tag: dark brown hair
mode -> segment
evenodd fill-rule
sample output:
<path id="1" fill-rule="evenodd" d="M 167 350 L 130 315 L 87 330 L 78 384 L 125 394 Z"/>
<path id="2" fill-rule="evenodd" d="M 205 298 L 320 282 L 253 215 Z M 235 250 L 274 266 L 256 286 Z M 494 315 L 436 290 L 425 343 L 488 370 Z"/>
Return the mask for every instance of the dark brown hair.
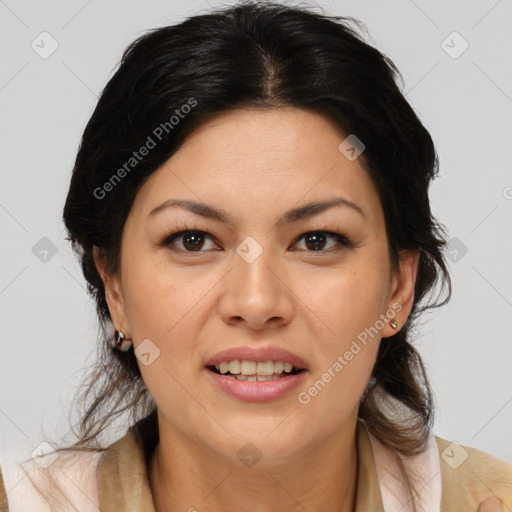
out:
<path id="1" fill-rule="evenodd" d="M 343 133 L 354 134 L 366 145 L 361 161 L 377 187 L 383 207 L 393 269 L 398 269 L 401 248 L 420 252 L 413 308 L 404 327 L 380 345 L 377 361 L 360 405 L 359 417 L 380 441 L 407 457 L 423 450 L 432 425 L 433 411 L 432 395 L 421 359 L 411 343 L 415 321 L 424 310 L 444 305 L 451 296 L 451 285 L 442 250 L 445 244 L 444 230 L 430 212 L 428 189 L 438 170 L 438 159 L 431 137 L 396 84 L 402 78 L 390 59 L 366 42 L 354 27 L 366 28 L 356 19 L 318 14 L 311 9 L 251 1 L 188 18 L 181 23 L 152 30 L 137 39 L 125 51 L 117 70 L 104 89 L 83 136 L 74 167 L 63 216 L 71 244 L 79 257 L 88 288 L 96 302 L 101 331 L 98 361 L 76 403 L 85 407 L 73 449 L 101 449 L 99 436 L 120 414 L 129 413 L 131 423 L 148 417 L 147 425 L 155 425 L 156 407 L 144 384 L 133 350 L 124 353 L 110 349 L 111 327 L 104 286 L 93 259 L 93 247 L 100 248 L 111 276 L 119 272 L 121 242 L 124 224 L 139 187 L 179 148 L 182 142 L 209 115 L 238 108 L 278 108 L 286 105 L 310 110 L 332 120 Z M 406 407 L 407 421 L 401 422 L 387 415 L 381 397 L 386 395 Z M 145 156 L 127 166 L 135 151 L 147 143 L 149 136 L 158 143 Z M 448 286 L 447 297 L 439 303 L 440 292 Z M 441 283 L 435 302 L 433 291 Z"/>

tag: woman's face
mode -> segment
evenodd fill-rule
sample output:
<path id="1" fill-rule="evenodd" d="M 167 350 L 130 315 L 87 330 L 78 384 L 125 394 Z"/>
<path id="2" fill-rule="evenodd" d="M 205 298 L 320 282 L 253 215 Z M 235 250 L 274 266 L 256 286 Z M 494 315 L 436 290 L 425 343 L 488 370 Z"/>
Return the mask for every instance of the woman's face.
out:
<path id="1" fill-rule="evenodd" d="M 353 431 L 358 405 L 372 371 L 381 338 L 395 334 L 388 321 L 395 317 L 400 329 L 411 309 L 417 258 L 414 254 L 405 254 L 400 274 L 391 271 L 382 207 L 375 186 L 356 158 L 338 148 L 345 137 L 328 121 L 314 113 L 289 107 L 264 111 L 241 110 L 220 114 L 204 123 L 159 170 L 153 173 L 138 192 L 123 232 L 121 278 L 107 282 L 107 298 L 115 327 L 132 338 L 145 384 L 157 404 L 160 420 L 167 428 L 220 455 L 234 456 L 248 441 L 254 444 L 268 463 L 310 451 L 322 443 Z M 212 372 L 207 363 L 225 361 L 221 370 L 273 373 L 274 380 L 254 382 Z M 283 377 L 283 366 L 279 361 L 307 367 L 295 376 Z M 198 202 L 195 213 L 184 207 L 164 205 L 169 201 Z M 301 209 L 307 204 L 341 199 L 336 206 Z M 202 233 L 186 233 L 169 240 L 170 234 L 191 229 Z M 246 351 L 216 357 L 217 353 L 238 348 Z M 274 361 L 274 365 L 254 365 L 253 361 Z M 260 352 L 268 348 L 292 353 Z"/>

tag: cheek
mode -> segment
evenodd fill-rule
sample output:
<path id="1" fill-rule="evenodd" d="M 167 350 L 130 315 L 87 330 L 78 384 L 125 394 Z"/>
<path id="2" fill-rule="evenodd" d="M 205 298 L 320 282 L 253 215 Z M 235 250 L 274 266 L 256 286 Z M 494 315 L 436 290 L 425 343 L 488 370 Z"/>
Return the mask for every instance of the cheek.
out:
<path id="1" fill-rule="evenodd" d="M 365 329 L 375 325 L 386 304 L 386 276 L 383 269 L 379 267 L 366 266 L 357 266 L 326 270 L 322 268 L 316 272 L 312 271 L 304 284 L 297 288 L 296 292 L 306 306 L 305 311 L 314 312 L 321 330 L 321 337 L 328 341 L 335 342 L 336 348 L 341 349 L 349 340 L 354 338 Z M 383 326 L 379 323 L 376 327 L 380 330 Z"/>
<path id="2" fill-rule="evenodd" d="M 307 418 L 305 425 L 311 436 L 320 425 L 326 434 L 335 432 L 345 420 L 352 415 L 356 415 L 360 401 L 372 373 L 381 340 L 379 335 L 369 329 L 354 329 L 350 322 L 344 327 L 339 324 L 338 338 L 333 342 L 319 340 L 321 344 L 314 343 L 317 354 L 317 363 L 312 370 L 308 381 L 308 385 L 299 391 L 297 399 Z M 364 318 L 358 318 L 362 326 L 366 323 Z"/>
<path id="3" fill-rule="evenodd" d="M 131 258 L 127 260 L 123 279 L 126 292 L 126 312 L 136 339 L 151 338 L 157 343 L 165 345 L 174 343 L 177 334 L 186 324 L 189 329 L 198 324 L 189 325 L 186 319 L 200 311 L 197 307 L 213 285 L 214 277 L 202 277 L 194 273 L 194 269 L 188 268 L 167 268 L 159 263 L 156 258 L 148 257 Z"/>
<path id="4" fill-rule="evenodd" d="M 312 417 L 321 417 L 325 427 L 334 429 L 339 426 L 340 418 L 344 418 L 356 408 L 367 384 L 374 365 L 380 342 L 380 332 L 384 325 L 380 317 L 385 300 L 386 283 L 383 268 L 368 265 L 351 269 L 347 267 L 329 275 L 320 273 L 315 277 L 308 279 L 309 288 L 302 290 L 306 311 L 315 312 L 311 317 L 312 322 L 317 316 L 321 321 L 316 320 L 321 330 L 314 334 L 310 344 L 317 351 L 316 364 L 312 370 L 309 382 L 310 386 L 301 390 L 302 394 L 298 400 L 300 404 L 308 409 Z"/>
<path id="5" fill-rule="evenodd" d="M 201 330 L 206 322 L 210 311 L 208 297 L 219 277 L 211 272 L 199 273 L 196 268 L 166 268 L 162 264 L 152 262 L 149 257 L 126 259 L 126 269 L 123 279 L 126 292 L 126 309 L 135 342 L 135 349 L 144 340 L 149 339 L 156 347 L 155 352 L 159 354 L 149 366 L 144 365 L 141 358 L 138 363 L 143 379 L 151 394 L 159 404 L 164 404 L 172 396 L 173 407 L 186 406 L 187 402 L 182 386 L 189 387 L 192 379 L 191 366 L 199 368 L 198 355 L 198 344 L 201 337 Z"/>

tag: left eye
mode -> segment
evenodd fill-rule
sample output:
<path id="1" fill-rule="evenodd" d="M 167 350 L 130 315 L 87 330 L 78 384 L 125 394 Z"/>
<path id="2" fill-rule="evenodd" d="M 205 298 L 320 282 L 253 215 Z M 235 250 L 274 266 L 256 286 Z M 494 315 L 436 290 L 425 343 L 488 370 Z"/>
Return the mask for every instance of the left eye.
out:
<path id="1" fill-rule="evenodd" d="M 337 240 L 338 245 L 345 246 L 349 246 L 349 243 L 347 239 L 341 235 L 337 233 L 333 233 L 325 231 L 311 231 L 300 236 L 299 241 L 304 237 L 306 246 L 311 249 L 312 248 L 314 252 L 324 251 L 325 249 L 326 240 L 329 238 Z"/>
<path id="2" fill-rule="evenodd" d="M 206 252 L 200 250 L 204 247 L 205 239 L 211 239 L 210 235 L 202 231 L 194 230 L 185 230 L 173 234 L 169 236 L 164 240 L 163 245 L 170 246 L 174 244 L 177 240 L 181 240 L 182 248 L 173 250 L 180 250 L 186 252 Z M 338 245 L 343 246 L 336 250 L 350 245 L 349 241 L 343 236 L 339 234 L 325 231 L 313 231 L 302 234 L 297 240 L 294 245 L 303 239 L 308 252 L 321 252 L 326 251 L 325 246 L 329 238 L 336 240 Z"/>

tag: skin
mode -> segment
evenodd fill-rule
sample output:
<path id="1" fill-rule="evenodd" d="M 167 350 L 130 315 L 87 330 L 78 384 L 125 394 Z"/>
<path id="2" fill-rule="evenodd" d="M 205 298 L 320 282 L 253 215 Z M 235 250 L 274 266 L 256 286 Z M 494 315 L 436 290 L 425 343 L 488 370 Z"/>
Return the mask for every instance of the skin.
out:
<path id="1" fill-rule="evenodd" d="M 219 114 L 202 124 L 161 168 L 153 173 L 138 192 L 123 231 L 120 276 L 107 276 L 100 256 L 95 259 L 103 279 L 114 326 L 137 346 L 148 338 L 161 352 L 148 367 L 138 362 L 144 380 L 158 407 L 160 441 L 151 459 L 149 474 L 156 510 L 250 510 L 254 512 L 301 511 L 318 512 L 326 510 L 348 512 L 354 509 L 357 480 L 356 425 L 358 404 L 369 379 L 381 340 L 396 332 L 386 321 L 375 337 L 307 404 L 298 403 L 297 394 L 313 385 L 362 332 L 398 303 L 402 308 L 396 315 L 399 330 L 406 321 L 412 306 L 418 254 L 403 251 L 399 272 L 392 271 L 382 207 L 375 185 L 361 165 L 361 158 L 350 161 L 337 149 L 345 135 L 324 117 L 301 109 L 287 107 L 263 111 L 241 110 Z M 229 396 L 213 386 L 204 365 L 218 351 L 243 345 L 281 347 L 300 355 L 309 365 L 304 385 L 280 399 L 262 403 L 245 402 Z M 364 217 L 348 206 L 336 207 L 290 225 L 276 224 L 285 211 L 309 202 L 343 196 L 364 210 Z M 230 226 L 173 206 L 147 218 L 151 210 L 170 198 L 198 201 L 226 210 L 235 220 Z M 182 236 L 166 247 L 162 241 L 171 234 L 187 228 L 206 232 L 201 252 L 187 250 Z M 354 245 L 344 247 L 335 237 L 327 236 L 322 251 L 316 251 L 303 235 L 311 231 L 340 233 Z M 254 237 L 264 252 L 250 264 L 235 252 L 246 237 Z M 246 443 L 253 443 L 263 456 L 253 467 L 245 468 L 236 455 Z"/>
<path id="2" fill-rule="evenodd" d="M 501 512 L 502 508 L 501 507 L 501 503 L 499 499 L 493 496 L 486 498 L 483 502 L 481 502 L 477 510 L 477 512 Z"/>

